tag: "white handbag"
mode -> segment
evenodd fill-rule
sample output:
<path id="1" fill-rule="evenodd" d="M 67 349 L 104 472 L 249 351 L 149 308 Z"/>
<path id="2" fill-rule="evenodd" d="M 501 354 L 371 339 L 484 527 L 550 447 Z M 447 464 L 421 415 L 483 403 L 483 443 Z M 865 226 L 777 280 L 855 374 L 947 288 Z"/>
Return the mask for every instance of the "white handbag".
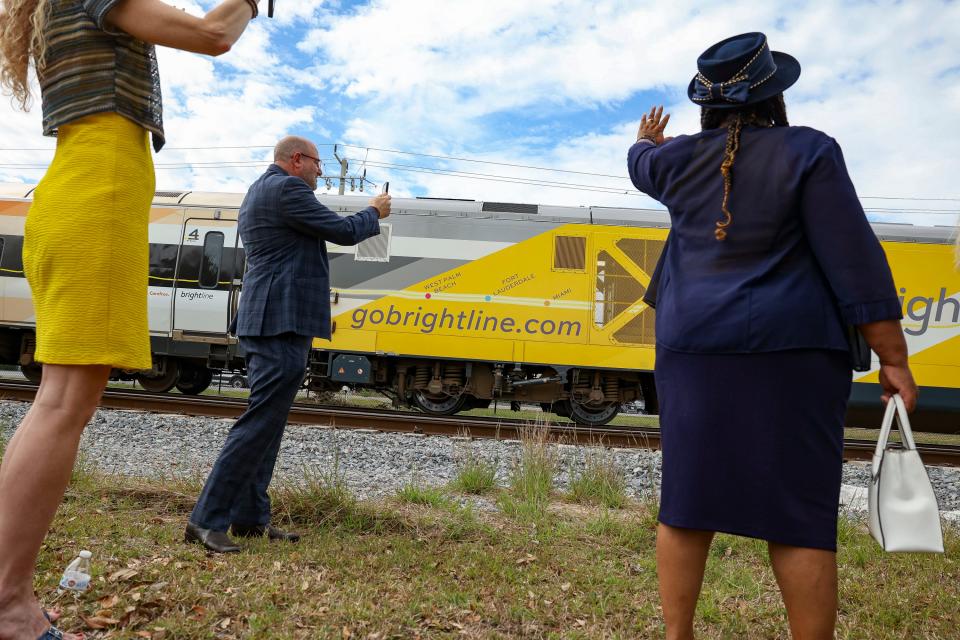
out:
<path id="1" fill-rule="evenodd" d="M 915 445 L 905 406 L 899 394 L 895 394 L 887 404 L 872 463 L 872 475 L 868 493 L 869 515 L 869 531 L 886 552 L 921 552 L 944 553 L 943 538 L 937 501 L 927 473 Z M 895 416 L 902 436 L 903 449 L 886 448 Z"/>

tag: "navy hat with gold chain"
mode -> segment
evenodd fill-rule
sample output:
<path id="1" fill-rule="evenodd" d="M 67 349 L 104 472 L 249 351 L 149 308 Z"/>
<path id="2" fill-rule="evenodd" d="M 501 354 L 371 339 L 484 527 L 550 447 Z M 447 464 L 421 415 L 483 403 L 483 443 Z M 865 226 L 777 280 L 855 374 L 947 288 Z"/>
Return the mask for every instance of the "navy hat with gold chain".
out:
<path id="1" fill-rule="evenodd" d="M 688 97 L 695 103 L 714 109 L 731 109 L 761 102 L 782 92 L 795 83 L 800 74 L 800 64 L 796 59 L 786 53 L 771 51 L 764 33 L 754 32 L 739 35 L 728 38 L 708 48 L 697 60 L 698 72 L 688 87 Z"/>

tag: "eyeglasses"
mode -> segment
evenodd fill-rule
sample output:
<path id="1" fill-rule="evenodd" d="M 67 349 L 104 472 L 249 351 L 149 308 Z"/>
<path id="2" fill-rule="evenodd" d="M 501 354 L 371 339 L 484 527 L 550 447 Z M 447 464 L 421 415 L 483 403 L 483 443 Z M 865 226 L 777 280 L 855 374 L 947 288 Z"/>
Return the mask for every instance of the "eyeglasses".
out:
<path id="1" fill-rule="evenodd" d="M 314 160 L 319 168 L 322 169 L 322 161 L 318 158 L 309 155 L 301 152 L 297 152 L 303 157 L 305 157 Z"/>

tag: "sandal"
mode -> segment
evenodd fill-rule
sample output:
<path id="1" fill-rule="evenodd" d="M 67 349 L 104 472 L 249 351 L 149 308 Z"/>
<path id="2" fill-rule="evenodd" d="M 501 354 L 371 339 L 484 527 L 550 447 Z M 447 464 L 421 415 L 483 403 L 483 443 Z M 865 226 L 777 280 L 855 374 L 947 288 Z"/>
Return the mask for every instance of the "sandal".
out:
<path id="1" fill-rule="evenodd" d="M 58 628 L 54 626 L 50 626 L 37 640 L 64 640 L 64 635 Z"/>
<path id="2" fill-rule="evenodd" d="M 63 632 L 53 625 L 53 620 L 52 620 L 49 612 L 44 608 L 42 608 L 43 615 L 47 621 L 51 623 L 51 626 L 37 640 L 63 640 L 64 636 Z"/>

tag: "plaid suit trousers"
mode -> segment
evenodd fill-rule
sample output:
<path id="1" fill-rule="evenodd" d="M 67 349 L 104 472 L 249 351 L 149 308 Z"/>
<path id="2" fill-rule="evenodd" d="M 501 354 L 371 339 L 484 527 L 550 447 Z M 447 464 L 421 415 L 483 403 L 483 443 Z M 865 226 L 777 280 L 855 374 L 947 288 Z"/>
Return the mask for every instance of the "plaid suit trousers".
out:
<path id="1" fill-rule="evenodd" d="M 245 351 L 250 391 L 248 407 L 232 427 L 189 520 L 200 527 L 217 531 L 227 531 L 230 525 L 261 526 L 270 523 L 270 501 L 267 493 L 290 409 L 303 380 L 312 337 L 291 333 L 275 336 L 240 336 L 240 343 Z"/>

